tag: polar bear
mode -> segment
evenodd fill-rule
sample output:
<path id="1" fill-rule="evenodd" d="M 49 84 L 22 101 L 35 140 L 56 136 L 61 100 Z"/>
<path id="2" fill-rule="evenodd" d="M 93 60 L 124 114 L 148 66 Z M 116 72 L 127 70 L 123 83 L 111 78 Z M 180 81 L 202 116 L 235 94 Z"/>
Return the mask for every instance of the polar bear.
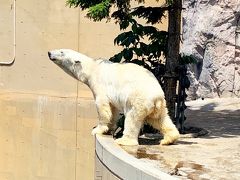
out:
<path id="1" fill-rule="evenodd" d="M 165 145 L 174 143 L 179 137 L 179 132 L 169 117 L 163 90 L 162 89 L 154 75 L 146 69 L 138 65 L 131 63 L 115 63 L 105 60 L 95 60 L 80 53 L 69 49 L 61 49 L 57 50 L 48 51 L 49 58 L 71 76 L 87 85 L 91 90 L 94 96 L 99 118 L 99 122 L 96 128 L 92 129 L 92 134 L 103 134 L 114 129 L 119 113 L 124 113 L 125 117 L 125 122 L 123 134 L 121 138 L 115 140 L 116 143 L 120 145 L 138 145 L 138 137 L 140 129 L 144 122 L 147 122 L 162 133 L 164 137 L 160 144 Z"/>

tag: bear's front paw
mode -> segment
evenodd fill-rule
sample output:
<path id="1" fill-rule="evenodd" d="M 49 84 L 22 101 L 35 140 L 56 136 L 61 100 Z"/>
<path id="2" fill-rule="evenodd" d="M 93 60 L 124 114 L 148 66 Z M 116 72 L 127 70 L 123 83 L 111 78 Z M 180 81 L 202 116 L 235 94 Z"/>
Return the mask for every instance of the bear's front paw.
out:
<path id="1" fill-rule="evenodd" d="M 123 138 L 119 138 L 115 140 L 116 143 L 120 145 L 131 146 L 138 145 L 138 141 L 136 139 L 132 139 L 127 137 L 121 137 Z"/>
<path id="2" fill-rule="evenodd" d="M 105 133 L 108 132 L 109 128 L 106 126 L 99 125 L 93 129 L 91 134 L 94 135 L 99 134 L 100 135 Z"/>

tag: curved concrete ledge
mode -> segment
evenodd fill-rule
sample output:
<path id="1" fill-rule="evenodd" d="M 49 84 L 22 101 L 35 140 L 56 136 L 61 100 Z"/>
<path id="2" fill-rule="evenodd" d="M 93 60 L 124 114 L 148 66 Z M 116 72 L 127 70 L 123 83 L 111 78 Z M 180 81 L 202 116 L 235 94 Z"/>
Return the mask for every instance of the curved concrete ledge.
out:
<path id="1" fill-rule="evenodd" d="M 108 179 L 141 180 L 154 180 L 159 179 L 168 180 L 172 180 L 177 179 L 159 170 L 159 168 L 154 167 L 154 165 L 149 162 L 145 162 L 132 156 L 126 152 L 119 146 L 115 144 L 113 138 L 110 136 L 98 136 L 97 134 L 96 139 L 96 158 L 115 178 L 106 178 Z"/>

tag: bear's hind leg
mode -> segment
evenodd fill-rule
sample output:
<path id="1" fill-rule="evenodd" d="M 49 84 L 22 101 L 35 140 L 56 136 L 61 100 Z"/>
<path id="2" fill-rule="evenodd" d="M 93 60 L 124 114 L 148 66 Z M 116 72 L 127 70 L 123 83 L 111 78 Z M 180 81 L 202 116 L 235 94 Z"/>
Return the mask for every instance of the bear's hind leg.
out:
<path id="1" fill-rule="evenodd" d="M 161 139 L 161 145 L 166 145 L 174 143 L 179 137 L 180 136 L 178 131 L 176 127 L 170 118 L 168 114 L 168 111 L 166 106 L 166 102 L 164 99 L 156 102 L 155 110 L 146 118 L 147 123 L 148 123 L 154 127 L 154 128 L 159 130 L 162 134 L 164 137 L 162 141 Z"/>
<path id="2" fill-rule="evenodd" d="M 160 144 L 162 145 L 166 145 L 174 143 L 179 137 L 179 133 L 177 129 L 173 123 L 168 115 L 167 116 L 160 118 L 152 118 L 148 117 L 146 120 L 146 122 L 150 124 L 153 128 L 158 129 L 163 136 L 163 140 L 161 140 Z"/>
<path id="3" fill-rule="evenodd" d="M 177 141 L 180 135 L 176 127 L 173 123 L 169 116 L 170 115 L 168 115 L 163 118 L 160 126 L 160 130 L 164 137 L 160 144 L 163 145 L 173 144 L 176 140 Z"/>

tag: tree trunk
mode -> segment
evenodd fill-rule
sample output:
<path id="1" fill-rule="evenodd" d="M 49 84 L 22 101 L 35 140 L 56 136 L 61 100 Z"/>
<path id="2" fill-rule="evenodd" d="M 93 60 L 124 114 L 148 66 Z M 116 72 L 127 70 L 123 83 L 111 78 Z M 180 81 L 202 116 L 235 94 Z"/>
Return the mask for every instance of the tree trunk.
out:
<path id="1" fill-rule="evenodd" d="M 176 90 L 178 74 L 177 69 L 179 64 L 178 60 L 179 56 L 180 38 L 181 26 L 181 16 L 182 4 L 182 0 L 173 0 L 172 5 L 171 3 L 170 9 L 168 13 L 168 31 L 169 35 L 168 40 L 168 51 L 166 59 L 166 72 L 164 81 L 165 85 L 165 96 L 167 103 L 167 105 L 171 119 L 175 122 L 175 112 L 176 94 Z"/>

